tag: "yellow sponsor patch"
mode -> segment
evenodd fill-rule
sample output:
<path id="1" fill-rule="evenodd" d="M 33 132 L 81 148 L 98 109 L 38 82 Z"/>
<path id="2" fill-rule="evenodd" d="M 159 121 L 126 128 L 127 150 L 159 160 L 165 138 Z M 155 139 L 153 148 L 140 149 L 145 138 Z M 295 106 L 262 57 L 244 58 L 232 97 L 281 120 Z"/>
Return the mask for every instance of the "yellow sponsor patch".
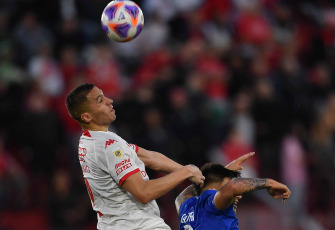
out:
<path id="1" fill-rule="evenodd" d="M 123 153 L 121 149 L 117 149 L 119 150 L 113 151 L 113 152 L 115 156 L 119 158 L 123 156 Z"/>

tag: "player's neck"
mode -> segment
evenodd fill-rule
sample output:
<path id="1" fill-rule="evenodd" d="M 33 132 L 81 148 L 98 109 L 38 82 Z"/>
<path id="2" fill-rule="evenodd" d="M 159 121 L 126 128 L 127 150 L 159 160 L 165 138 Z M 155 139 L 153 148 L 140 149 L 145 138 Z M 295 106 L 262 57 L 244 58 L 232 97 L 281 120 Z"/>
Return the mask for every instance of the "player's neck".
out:
<path id="1" fill-rule="evenodd" d="M 85 124 L 81 125 L 81 126 L 83 130 L 98 131 L 102 131 L 107 132 L 108 130 L 108 126 L 103 125 L 91 124 Z"/>

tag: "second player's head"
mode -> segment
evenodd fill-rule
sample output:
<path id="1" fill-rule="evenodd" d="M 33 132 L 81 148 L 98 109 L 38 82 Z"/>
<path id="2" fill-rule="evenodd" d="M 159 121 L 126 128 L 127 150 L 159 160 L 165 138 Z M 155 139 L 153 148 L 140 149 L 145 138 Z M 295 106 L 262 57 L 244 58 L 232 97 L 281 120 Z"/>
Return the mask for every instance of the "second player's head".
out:
<path id="1" fill-rule="evenodd" d="M 202 188 L 201 186 L 195 185 L 195 191 L 198 197 L 203 191 L 210 189 L 218 189 L 222 187 L 222 186 L 233 178 L 241 177 L 240 176 L 240 172 L 233 171 L 226 168 L 223 165 L 215 163 L 207 163 L 201 167 L 201 169 L 202 173 L 205 178 L 204 184 Z"/>
<path id="2" fill-rule="evenodd" d="M 115 112 L 112 105 L 113 102 L 114 101 L 104 96 L 102 91 L 93 84 L 89 83 L 85 83 L 75 88 L 67 95 L 66 102 L 66 106 L 69 113 L 71 117 L 75 119 L 82 127 L 83 129 L 98 130 L 104 130 L 108 128 L 109 124 L 115 120 L 116 118 Z"/>

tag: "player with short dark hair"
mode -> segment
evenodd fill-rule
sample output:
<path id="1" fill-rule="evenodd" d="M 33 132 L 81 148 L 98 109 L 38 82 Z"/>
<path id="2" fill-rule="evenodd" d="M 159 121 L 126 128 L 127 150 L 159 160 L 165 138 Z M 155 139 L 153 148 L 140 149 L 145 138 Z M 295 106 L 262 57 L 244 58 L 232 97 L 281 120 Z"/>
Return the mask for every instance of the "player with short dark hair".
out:
<path id="1" fill-rule="evenodd" d="M 271 179 L 249 178 L 240 178 L 240 173 L 235 171 L 230 170 L 220 164 L 212 163 L 206 163 L 201 169 L 202 173 L 206 177 L 203 187 L 196 185 L 192 185 L 187 188 L 177 197 L 175 202 L 180 221 L 180 230 L 193 230 L 197 229 L 206 230 L 208 229 L 213 230 L 238 230 L 238 220 L 235 213 L 234 207 L 234 203 L 237 197 L 245 193 L 252 192 L 261 189 L 267 189 L 270 195 L 277 199 L 282 198 L 283 202 L 290 197 L 290 191 L 287 186 Z"/>
<path id="2" fill-rule="evenodd" d="M 85 83 L 77 87 L 68 94 L 66 100 L 66 106 L 69 113 L 72 118 L 74 118 L 80 125 L 83 121 L 81 119 L 81 114 L 85 112 L 87 109 L 84 105 L 88 102 L 87 95 L 94 87 L 94 85 L 90 83 Z"/>
<path id="3" fill-rule="evenodd" d="M 183 166 L 177 163 L 160 153 L 144 149 L 133 144 L 130 144 L 113 132 L 108 131 L 108 127 L 116 118 L 115 111 L 113 107 L 113 100 L 105 96 L 101 90 L 92 84 L 86 83 L 77 87 L 70 92 L 66 99 L 66 106 L 71 117 L 75 119 L 83 129 L 83 133 L 80 138 L 78 150 L 78 155 L 84 178 L 91 201 L 93 209 L 97 212 L 98 220 L 97 229 L 125 229 L 130 230 L 134 229 L 147 230 L 157 229 L 162 230 L 170 229 L 169 227 L 160 216 L 158 207 L 155 199 L 165 194 L 187 178 L 198 185 L 202 185 L 204 178 L 198 168 L 192 165 Z M 155 170 L 165 172 L 170 174 L 157 179 L 150 180 L 145 170 L 145 166 Z"/>

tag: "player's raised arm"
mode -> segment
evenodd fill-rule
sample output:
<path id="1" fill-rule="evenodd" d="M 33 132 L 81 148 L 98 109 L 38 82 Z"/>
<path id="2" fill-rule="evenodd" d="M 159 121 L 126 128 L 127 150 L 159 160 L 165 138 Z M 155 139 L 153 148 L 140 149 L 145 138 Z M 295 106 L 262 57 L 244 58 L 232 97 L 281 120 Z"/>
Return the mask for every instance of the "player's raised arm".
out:
<path id="1" fill-rule="evenodd" d="M 147 167 L 156 171 L 160 171 L 166 173 L 170 173 L 175 171 L 183 167 L 182 165 L 176 162 L 162 154 L 158 152 L 147 150 L 143 148 L 139 147 L 138 146 L 138 150 L 137 154 L 138 156 L 145 165 Z M 204 180 L 199 180 L 198 177 L 191 177 L 187 179 L 196 184 L 202 184 Z"/>
<path id="2" fill-rule="evenodd" d="M 168 192 L 175 187 L 184 180 L 188 178 L 192 178 L 202 184 L 204 179 L 200 170 L 196 167 L 191 165 L 182 166 L 182 167 L 167 175 L 163 177 L 156 179 L 145 181 L 142 176 L 140 172 L 134 174 L 130 176 L 123 182 L 122 187 L 124 188 L 134 196 L 136 200 L 144 204 L 149 202 L 163 195 Z"/>
<path id="3" fill-rule="evenodd" d="M 183 203 L 188 199 L 196 195 L 194 192 L 194 185 L 190 185 L 180 193 L 177 197 L 175 201 L 175 205 L 177 210 L 177 213 L 179 213 L 179 209 L 182 203 Z M 248 159 L 256 153 L 252 152 L 246 154 L 234 160 L 227 165 L 225 167 L 228 169 L 235 171 L 241 170 L 243 169 L 242 164 Z"/>
<path id="4" fill-rule="evenodd" d="M 170 173 L 184 166 L 174 161 L 162 154 L 158 152 L 147 150 L 143 148 L 139 147 L 138 150 L 137 154 L 138 156 L 145 165 L 147 167 L 153 170 L 168 173 Z"/>
<path id="5" fill-rule="evenodd" d="M 214 205 L 219 209 L 224 209 L 230 206 L 235 200 L 236 196 L 262 189 L 267 189 L 270 195 L 277 199 L 282 198 L 283 202 L 290 197 L 290 191 L 287 186 L 276 181 L 271 179 L 249 178 L 234 178 L 223 186 L 221 189 L 219 189 L 214 198 Z"/>

